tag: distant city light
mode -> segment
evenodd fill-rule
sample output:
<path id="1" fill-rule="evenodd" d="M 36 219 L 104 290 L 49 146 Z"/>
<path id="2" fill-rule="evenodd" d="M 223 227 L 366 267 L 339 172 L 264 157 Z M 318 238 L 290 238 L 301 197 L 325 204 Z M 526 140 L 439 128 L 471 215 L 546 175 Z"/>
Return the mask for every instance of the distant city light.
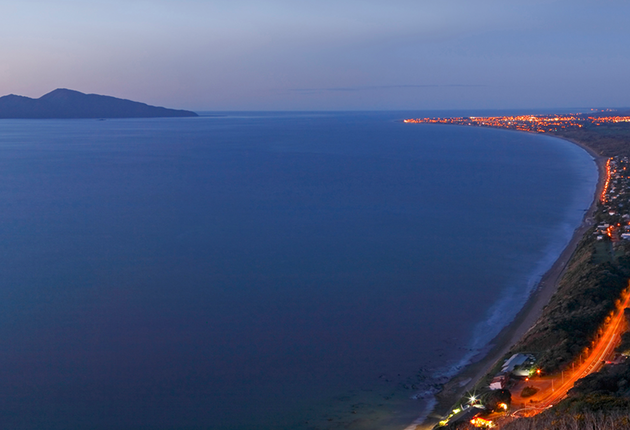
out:
<path id="1" fill-rule="evenodd" d="M 587 116 L 577 113 L 560 116 L 556 115 L 529 115 L 513 116 L 491 117 L 474 117 L 434 118 L 404 119 L 404 123 L 433 123 L 463 125 L 481 126 L 514 129 L 521 131 L 544 133 L 556 131 L 559 129 L 580 128 L 587 124 L 597 126 L 607 123 L 611 123 L 630 122 L 630 116 L 609 116 L 605 117 Z"/>

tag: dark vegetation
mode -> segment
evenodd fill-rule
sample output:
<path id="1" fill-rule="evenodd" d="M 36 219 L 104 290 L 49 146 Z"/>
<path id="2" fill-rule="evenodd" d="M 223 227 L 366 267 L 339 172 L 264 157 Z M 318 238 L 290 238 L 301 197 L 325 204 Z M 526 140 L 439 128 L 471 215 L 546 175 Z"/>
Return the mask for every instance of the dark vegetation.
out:
<path id="1" fill-rule="evenodd" d="M 556 131 L 552 133 L 558 136 L 577 141 L 590 148 L 598 154 L 602 156 L 610 157 L 615 156 L 630 156 L 630 123 L 604 123 L 600 125 L 588 124 L 581 128 L 569 128 Z"/>
<path id="2" fill-rule="evenodd" d="M 536 388 L 532 386 L 526 386 L 522 391 L 520 395 L 524 398 L 530 397 L 537 393 L 539 390 Z"/>
<path id="3" fill-rule="evenodd" d="M 532 418 L 516 420 L 501 427 L 502 430 L 620 430 L 630 428 L 630 411 L 626 409 L 620 410 L 610 410 L 605 412 L 561 413 L 551 410 L 536 416 Z"/>
<path id="4" fill-rule="evenodd" d="M 568 392 L 568 397 L 555 407 L 556 411 L 561 412 L 578 413 L 588 411 L 597 411 L 624 408 L 630 410 L 630 366 L 626 363 L 621 364 L 605 366 L 601 371 L 590 375 L 576 382 L 575 386 Z"/>
<path id="5" fill-rule="evenodd" d="M 489 412 L 501 410 L 500 405 L 504 403 L 509 406 L 511 405 L 511 395 L 510 390 L 500 389 L 498 390 L 493 390 L 486 393 L 482 398 L 483 403 Z"/>
<path id="6" fill-rule="evenodd" d="M 14 95 L 0 97 L 0 119 L 49 119 L 72 118 L 144 118 L 167 117 L 197 117 L 196 113 L 183 110 L 176 110 L 152 106 L 142 103 L 112 97 L 93 94 L 84 94 L 80 92 L 66 89 L 57 89 L 37 99 Z"/>

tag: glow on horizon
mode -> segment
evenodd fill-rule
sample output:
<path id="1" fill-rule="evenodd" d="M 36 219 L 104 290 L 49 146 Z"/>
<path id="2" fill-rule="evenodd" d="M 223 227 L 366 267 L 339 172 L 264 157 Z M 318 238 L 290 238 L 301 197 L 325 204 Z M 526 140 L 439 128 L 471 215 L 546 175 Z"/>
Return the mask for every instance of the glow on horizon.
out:
<path id="1" fill-rule="evenodd" d="M 630 88 L 624 73 L 630 65 L 626 47 L 630 37 L 625 21 L 630 5 L 623 1 L 534 1 L 526 2 L 490 0 L 477 1 L 447 0 L 442 2 L 402 0 L 387 2 L 368 0 L 331 1 L 247 0 L 221 1 L 179 0 L 47 1 L 27 0 L 2 4 L 0 58 L 0 95 L 12 93 L 36 97 L 59 87 L 134 99 L 153 104 L 200 110 L 261 109 L 424 109 L 599 106 L 630 106 L 624 96 Z"/>

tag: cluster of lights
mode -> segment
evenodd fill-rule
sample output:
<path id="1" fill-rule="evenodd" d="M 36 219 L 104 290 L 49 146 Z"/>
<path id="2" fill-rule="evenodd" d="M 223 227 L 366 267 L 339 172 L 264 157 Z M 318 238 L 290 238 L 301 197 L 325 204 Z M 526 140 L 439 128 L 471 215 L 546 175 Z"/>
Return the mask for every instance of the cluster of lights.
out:
<path id="1" fill-rule="evenodd" d="M 483 428 L 487 428 L 494 427 L 494 423 L 490 420 L 487 420 L 483 418 L 479 417 L 474 417 L 470 422 L 473 426 Z"/>
<path id="2" fill-rule="evenodd" d="M 588 119 L 594 123 L 596 125 L 600 125 L 603 123 L 611 123 L 630 122 L 630 117 L 628 116 L 612 116 L 610 117 L 589 117 Z"/>
<path id="3" fill-rule="evenodd" d="M 449 416 L 443 420 L 439 422 L 440 426 L 446 426 L 453 417 L 469 407 L 479 407 L 483 408 L 483 405 L 481 405 L 480 400 L 474 393 L 468 399 L 467 405 L 453 409 Z"/>
<path id="4" fill-rule="evenodd" d="M 606 201 L 606 196 L 610 182 L 612 174 L 611 169 L 611 160 L 610 157 L 607 161 L 606 166 L 606 179 L 600 198 L 601 201 L 604 202 Z"/>
<path id="5" fill-rule="evenodd" d="M 523 131 L 544 133 L 560 129 L 575 128 L 581 128 L 586 124 L 600 125 L 604 123 L 609 123 L 630 122 L 630 116 L 594 117 L 592 116 L 586 117 L 579 114 L 570 114 L 566 115 L 531 115 L 509 116 L 487 117 L 466 117 L 405 119 L 404 123 L 423 123 L 463 125 L 492 127 L 513 129 Z"/>
<path id="6" fill-rule="evenodd" d="M 600 195 L 600 200 L 603 206 L 605 212 L 612 216 L 616 216 L 617 219 L 609 220 L 609 223 L 599 227 L 595 233 L 606 235 L 614 242 L 624 238 L 619 236 L 619 229 L 624 225 L 625 231 L 629 231 L 630 221 L 627 209 L 620 209 L 628 204 L 630 189 L 630 175 L 628 175 L 628 167 L 630 164 L 628 158 L 613 157 L 608 159 L 605 167 L 606 171 L 606 180 Z"/>
<path id="7" fill-rule="evenodd" d="M 474 407 L 482 409 L 485 409 L 480 400 L 474 393 L 469 398 L 465 406 L 453 409 L 450 415 L 439 423 L 440 426 L 446 426 L 454 416 L 467 409 L 467 408 Z M 495 425 L 492 420 L 488 420 L 479 416 L 475 416 L 470 422 L 473 426 L 483 428 L 487 428 L 494 427 Z M 499 403 L 497 407 L 506 413 L 509 407 L 507 403 Z"/>

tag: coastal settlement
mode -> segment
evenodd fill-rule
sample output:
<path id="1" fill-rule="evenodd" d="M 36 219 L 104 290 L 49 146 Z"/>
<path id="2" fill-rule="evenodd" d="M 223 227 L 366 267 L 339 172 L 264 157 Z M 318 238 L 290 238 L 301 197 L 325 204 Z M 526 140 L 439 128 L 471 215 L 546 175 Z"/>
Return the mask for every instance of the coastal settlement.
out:
<path id="1" fill-rule="evenodd" d="M 613 110 L 594 110 L 583 114 L 407 119 L 405 123 L 445 124 L 500 128 L 537 133 L 545 133 L 570 140 L 588 150 L 599 161 L 601 189 L 594 209 L 585 220 L 586 230 L 565 266 L 556 291 L 533 327 L 465 393 L 457 392 L 457 386 L 443 389 L 442 405 L 456 403 L 447 410 L 434 410 L 434 427 L 446 429 L 466 429 L 494 427 L 509 430 L 534 429 L 593 428 L 604 429 L 630 428 L 630 341 L 628 322 L 630 307 L 630 112 L 617 112 Z"/>

